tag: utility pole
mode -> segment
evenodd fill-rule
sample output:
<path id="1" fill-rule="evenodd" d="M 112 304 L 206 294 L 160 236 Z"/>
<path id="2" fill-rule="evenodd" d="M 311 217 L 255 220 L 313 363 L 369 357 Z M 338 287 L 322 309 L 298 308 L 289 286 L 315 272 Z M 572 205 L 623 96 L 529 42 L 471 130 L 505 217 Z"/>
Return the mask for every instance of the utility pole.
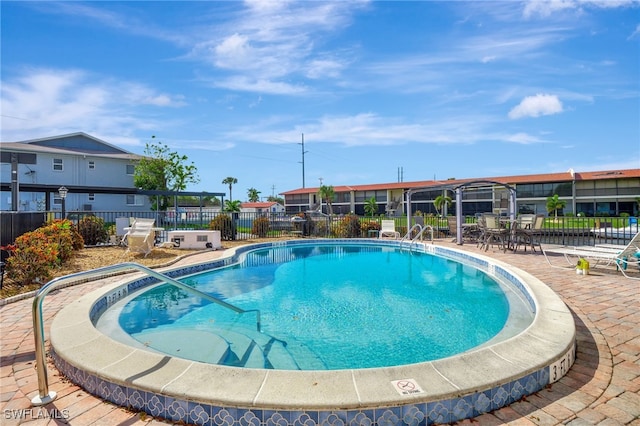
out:
<path id="1" fill-rule="evenodd" d="M 308 151 L 304 151 L 304 134 L 302 134 L 302 140 L 300 144 L 302 149 L 302 162 L 301 160 L 302 168 L 302 188 L 305 188 L 305 155 Z"/>

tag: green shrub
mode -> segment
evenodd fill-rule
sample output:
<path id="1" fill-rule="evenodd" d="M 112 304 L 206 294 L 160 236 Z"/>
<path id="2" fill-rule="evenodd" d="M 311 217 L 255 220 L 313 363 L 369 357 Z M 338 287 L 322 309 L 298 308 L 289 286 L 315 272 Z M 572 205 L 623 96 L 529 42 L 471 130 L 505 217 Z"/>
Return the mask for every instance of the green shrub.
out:
<path id="1" fill-rule="evenodd" d="M 270 229 L 270 222 L 268 218 L 264 217 L 259 217 L 253 221 L 251 233 L 256 235 L 262 238 L 266 237 Z"/>
<path id="2" fill-rule="evenodd" d="M 77 228 L 86 245 L 96 245 L 100 243 L 106 243 L 108 240 L 108 233 L 105 228 L 105 224 L 102 218 L 95 216 L 84 216 L 78 223 Z"/>
<path id="3" fill-rule="evenodd" d="M 220 214 L 210 221 L 209 225 L 209 229 L 214 230 L 219 230 L 221 233 L 221 240 L 235 240 L 235 231 L 232 219 L 229 215 L 225 214 Z"/>
<path id="4" fill-rule="evenodd" d="M 324 237 L 328 235 L 328 222 L 325 220 L 320 220 L 318 221 L 312 221 L 313 227 L 311 230 L 312 235 Z"/>

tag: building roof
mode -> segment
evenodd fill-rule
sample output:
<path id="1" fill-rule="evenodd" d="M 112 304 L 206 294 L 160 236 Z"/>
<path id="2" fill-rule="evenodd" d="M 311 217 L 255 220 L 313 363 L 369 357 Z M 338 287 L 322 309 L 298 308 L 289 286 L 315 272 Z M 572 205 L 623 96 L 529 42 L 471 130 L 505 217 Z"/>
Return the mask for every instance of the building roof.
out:
<path id="1" fill-rule="evenodd" d="M 241 208 L 269 208 L 273 206 L 279 204 L 276 202 L 245 202 L 241 203 Z"/>
<path id="2" fill-rule="evenodd" d="M 69 134 L 31 140 L 14 142 L 2 142 L 2 147 L 3 151 L 7 151 L 37 153 L 44 153 L 64 155 L 84 155 L 96 157 L 103 157 L 136 160 L 143 158 L 143 156 L 132 153 L 82 132 L 78 132 Z"/>
<path id="3" fill-rule="evenodd" d="M 617 179 L 626 178 L 640 178 L 640 168 L 638 169 L 614 170 L 583 172 L 576 172 L 571 169 L 565 172 L 526 175 L 459 179 L 434 180 L 372 184 L 334 186 L 334 192 L 365 191 L 402 189 L 405 190 L 419 188 L 437 187 L 445 185 L 457 186 L 465 183 L 479 180 L 488 181 L 493 181 L 506 184 L 544 183 L 592 180 Z M 315 193 L 319 191 L 319 187 L 313 187 L 309 188 L 301 188 L 281 193 L 281 195 L 290 195 Z"/>

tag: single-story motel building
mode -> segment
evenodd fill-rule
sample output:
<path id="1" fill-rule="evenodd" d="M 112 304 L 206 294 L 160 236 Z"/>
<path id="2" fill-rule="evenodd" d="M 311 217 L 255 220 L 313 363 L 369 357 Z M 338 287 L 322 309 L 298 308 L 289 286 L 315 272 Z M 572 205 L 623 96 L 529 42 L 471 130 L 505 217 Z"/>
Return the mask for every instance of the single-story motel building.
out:
<path id="1" fill-rule="evenodd" d="M 456 211 L 456 188 L 462 187 L 462 215 L 469 215 L 488 212 L 507 215 L 510 195 L 515 190 L 516 202 L 515 213 L 547 214 L 547 199 L 557 194 L 567 205 L 557 214 L 593 216 L 618 216 L 625 213 L 631 216 L 640 216 L 640 169 L 577 172 L 571 169 L 565 172 L 514 176 L 488 177 L 465 179 L 454 179 L 356 185 L 333 186 L 334 195 L 331 209 L 334 214 L 354 213 L 358 215 L 365 215 L 365 204 L 373 197 L 378 207 L 377 214 L 399 216 L 407 214 L 407 198 L 411 206 L 411 215 L 437 213 L 433 201 L 439 196 L 451 197 L 452 203 L 447 210 L 451 214 Z M 319 187 L 309 187 L 283 192 L 287 215 L 310 210 L 328 212 L 326 200 L 320 200 Z"/>

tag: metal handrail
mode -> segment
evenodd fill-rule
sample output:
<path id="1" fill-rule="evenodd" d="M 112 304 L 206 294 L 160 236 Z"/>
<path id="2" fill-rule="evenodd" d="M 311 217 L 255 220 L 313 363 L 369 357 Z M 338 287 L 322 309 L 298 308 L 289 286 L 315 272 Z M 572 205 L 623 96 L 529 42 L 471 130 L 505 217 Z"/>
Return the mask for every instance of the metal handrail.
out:
<path id="1" fill-rule="evenodd" d="M 250 310 L 245 310 L 202 292 L 154 270 L 133 262 L 120 263 L 88 271 L 84 271 L 53 279 L 39 289 L 34 298 L 32 306 L 35 347 L 36 365 L 39 394 L 32 399 L 32 404 L 36 406 L 48 404 L 56 398 L 56 391 L 49 391 L 44 344 L 45 340 L 42 309 L 42 304 L 45 296 L 59 285 L 76 280 L 80 277 L 86 278 L 103 276 L 107 273 L 136 269 L 146 274 L 217 304 L 241 314 L 252 312 L 256 312 L 256 322 L 257 332 L 261 331 L 260 311 L 256 309 Z"/>
<path id="2" fill-rule="evenodd" d="M 400 245 L 405 240 L 409 238 L 412 233 L 415 229 L 418 229 L 419 231 L 415 237 L 411 240 L 411 243 L 415 242 L 418 238 L 422 237 L 422 235 L 425 231 L 430 230 L 431 234 L 431 239 L 429 240 L 433 241 L 433 228 L 431 225 L 427 225 L 423 226 L 420 224 L 414 224 L 404 237 L 400 240 Z"/>
<path id="3" fill-rule="evenodd" d="M 422 231 L 422 227 L 420 224 L 416 224 L 412 226 L 405 235 L 401 238 L 400 243 L 401 244 L 410 237 L 412 233 L 416 228 L 420 230 L 419 233 L 419 235 Z"/>
<path id="4" fill-rule="evenodd" d="M 419 233 L 412 239 L 412 243 L 418 239 L 420 237 L 422 237 L 422 235 L 425 231 L 429 230 L 431 235 L 430 241 L 434 242 L 433 241 L 434 237 L 434 228 L 430 225 L 425 225 Z"/>

